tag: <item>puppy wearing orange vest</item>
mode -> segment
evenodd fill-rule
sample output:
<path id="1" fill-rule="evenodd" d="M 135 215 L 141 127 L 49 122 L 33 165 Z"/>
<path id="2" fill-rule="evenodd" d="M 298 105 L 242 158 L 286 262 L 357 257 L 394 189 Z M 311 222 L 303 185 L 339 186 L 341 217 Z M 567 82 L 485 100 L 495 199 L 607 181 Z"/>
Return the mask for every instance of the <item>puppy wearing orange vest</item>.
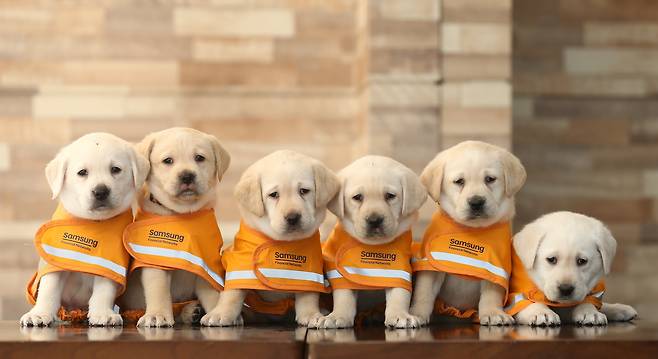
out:
<path id="1" fill-rule="evenodd" d="M 331 284 L 333 293 L 333 311 L 321 319 L 318 326 L 324 328 L 352 327 L 357 310 L 357 296 L 360 291 L 386 291 L 385 326 L 403 328 L 419 326 L 417 318 L 409 314 L 412 286 L 411 252 L 412 238 L 411 228 L 418 216 L 418 211 L 427 198 L 427 192 L 415 173 L 405 166 L 390 158 L 378 156 L 366 156 L 355 161 L 340 171 L 338 175 L 341 185 L 341 190 L 328 207 L 340 219 L 330 236 L 323 244 L 326 275 Z"/>
<path id="2" fill-rule="evenodd" d="M 520 161 L 509 152 L 499 147 L 477 141 L 466 141 L 441 152 L 425 168 L 420 177 L 430 195 L 439 205 L 418 248 L 413 266 L 417 276 L 410 313 L 420 318 L 422 324 L 428 323 L 432 313 L 477 320 L 483 325 L 509 325 L 514 323 L 513 317 L 503 311 L 503 307 L 507 294 L 511 269 L 511 233 L 510 222 L 515 214 L 514 197 L 525 182 L 526 172 Z"/>
<path id="3" fill-rule="evenodd" d="M 605 291 L 604 276 L 609 273 L 616 250 L 616 241 L 604 224 L 594 218 L 571 212 L 556 212 L 546 215 L 525 226 L 513 239 L 514 254 L 512 275 L 506 312 L 514 316 L 519 324 L 538 326 L 550 326 L 559 325 L 563 320 L 582 325 L 605 325 L 609 321 L 630 321 L 638 315 L 635 309 L 627 305 L 603 303 L 602 298 Z"/>
<path id="4" fill-rule="evenodd" d="M 147 136 L 137 145 L 137 149 L 151 162 L 151 168 L 143 193 L 139 200 L 139 209 L 134 223 L 127 227 L 124 234 L 124 246 L 133 258 L 130 272 L 128 289 L 120 302 L 125 316 L 137 317 L 137 327 L 154 327 L 173 326 L 176 317 L 187 304 L 197 299 L 206 311 L 216 305 L 220 291 L 223 287 L 223 270 L 220 253 L 223 242 L 215 216 L 216 187 L 230 164 L 230 156 L 214 136 L 190 128 L 171 128 Z"/>
<path id="5" fill-rule="evenodd" d="M 272 153 L 253 164 L 244 172 L 235 189 L 235 194 L 242 217 L 240 228 L 235 237 L 233 245 L 224 251 L 222 259 L 226 269 L 225 288 L 216 307 L 200 320 L 203 326 L 224 326 L 239 325 L 244 322 L 241 314 L 244 302 L 248 308 L 250 314 L 256 313 L 256 319 L 261 315 L 283 315 L 295 310 L 297 324 L 315 328 L 320 317 L 319 294 L 329 292 L 329 284 L 324 277 L 320 238 L 318 229 L 325 217 L 327 204 L 338 192 L 339 182 L 335 175 L 319 161 L 292 151 L 284 150 Z"/>
<path id="6" fill-rule="evenodd" d="M 114 310 L 116 297 L 125 290 L 129 258 L 121 242 L 123 230 L 133 219 L 130 206 L 148 171 L 149 165 L 145 158 L 138 154 L 127 141 L 106 133 L 92 133 L 82 137 L 62 149 L 46 167 L 45 174 L 54 199 L 59 197 L 59 204 L 51 220 L 41 226 L 35 236 L 35 245 L 40 258 L 38 271 L 27 286 L 27 298 L 35 306 L 19 320 L 22 326 L 48 326 L 56 319 L 60 309 L 60 319 L 68 320 L 68 313 L 79 313 L 82 318 L 86 317 L 91 326 L 113 326 L 122 324 L 122 317 Z"/>

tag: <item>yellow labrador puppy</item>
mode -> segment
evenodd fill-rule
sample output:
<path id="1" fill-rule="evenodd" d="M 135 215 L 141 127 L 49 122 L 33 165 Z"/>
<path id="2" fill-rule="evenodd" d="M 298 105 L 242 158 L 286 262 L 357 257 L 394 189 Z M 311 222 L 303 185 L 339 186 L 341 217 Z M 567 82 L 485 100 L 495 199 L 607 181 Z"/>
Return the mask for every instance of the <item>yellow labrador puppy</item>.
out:
<path id="1" fill-rule="evenodd" d="M 331 282 L 333 293 L 333 312 L 321 319 L 318 326 L 322 328 L 333 328 L 352 327 L 357 310 L 357 298 L 359 291 L 385 290 L 386 294 L 385 325 L 400 328 L 415 327 L 419 326 L 417 318 L 409 314 L 412 287 L 411 258 L 412 235 L 411 228 L 418 216 L 418 211 L 427 198 L 427 192 L 416 174 L 404 165 L 390 158 L 378 156 L 366 156 L 357 160 L 339 172 L 341 191 L 330 204 L 329 209 L 338 217 L 339 223 L 322 247 L 326 263 L 327 277 Z"/>
<path id="2" fill-rule="evenodd" d="M 216 307 L 200 320 L 203 326 L 224 326 L 239 325 L 243 323 L 241 312 L 246 301 L 251 311 L 261 314 L 286 314 L 294 308 L 297 324 L 314 327 L 321 315 L 319 308 L 319 293 L 328 292 L 328 282 L 324 279 L 321 247 L 318 228 L 325 218 L 327 205 L 339 190 L 339 182 L 335 175 L 319 161 L 289 150 L 281 150 L 273 153 L 257 161 L 245 171 L 235 189 L 235 194 L 242 217 L 242 223 L 232 246 L 224 251 L 222 259 L 226 269 L 226 286 Z"/>
<path id="3" fill-rule="evenodd" d="M 191 241 L 221 241 L 213 211 L 216 198 L 216 187 L 229 165 L 230 157 L 228 153 L 214 136 L 189 128 L 171 128 L 146 136 L 137 146 L 138 151 L 148 158 L 151 164 L 151 170 L 146 181 L 145 191 L 138 201 L 141 211 L 156 217 L 176 218 L 183 231 L 191 232 L 195 228 L 185 228 L 199 224 L 209 226 L 207 230 L 181 237 L 180 241 L 190 246 L 198 247 L 208 243 L 191 243 Z M 192 270 L 167 270 L 150 265 L 139 268 L 130 274 L 127 293 L 121 298 L 122 309 L 130 310 L 145 309 L 145 314 L 137 321 L 137 326 L 155 327 L 174 326 L 174 316 L 171 303 L 182 303 L 198 298 L 203 308 L 209 311 L 217 302 L 219 294 L 216 288 L 221 286 L 221 275 L 195 253 L 182 253 L 191 263 Z M 161 237 L 165 240 L 178 239 L 171 231 L 157 231 L 157 237 Z M 216 247 L 211 247 L 218 265 L 221 243 Z M 204 213 L 204 218 L 212 223 L 200 222 L 188 222 L 193 219 L 198 220 L 195 216 Z M 197 273 L 210 272 L 218 283 L 214 287 L 213 277 L 205 278 Z M 168 269 L 178 268 L 172 264 Z"/>
<path id="4" fill-rule="evenodd" d="M 514 319 L 503 310 L 511 267 L 511 231 L 509 223 L 515 214 L 514 195 L 520 190 L 526 179 L 525 169 L 516 157 L 504 149 L 480 141 L 465 141 L 442 152 L 426 166 L 420 177 L 430 195 L 440 206 L 426 232 L 418 259 L 414 265 L 417 275 L 411 309 L 411 314 L 418 316 L 422 324 L 428 323 L 433 312 L 464 318 L 474 318 L 478 315 L 481 325 L 511 325 Z"/>
<path id="5" fill-rule="evenodd" d="M 132 221 L 131 204 L 149 169 L 149 163 L 134 150 L 131 144 L 115 136 L 105 133 L 91 133 L 80 138 L 62 149 L 46 167 L 45 174 L 54 199 L 59 198 L 60 205 L 51 222 L 43 226 L 37 234 L 40 257 L 40 269 L 28 293 L 36 302 L 33 308 L 19 319 L 22 326 L 48 326 L 54 321 L 61 306 L 67 309 L 88 309 L 88 324 L 101 326 L 122 324 L 122 317 L 113 311 L 115 300 L 122 282 L 124 286 L 128 258 L 120 245 L 123 228 Z M 55 233 L 60 227 L 64 233 Z M 103 254 L 110 254 L 108 259 Z M 87 274 L 92 272 L 100 275 Z"/>
<path id="6" fill-rule="evenodd" d="M 605 325 L 609 321 L 630 321 L 638 315 L 635 309 L 627 305 L 601 303 L 605 287 L 603 280 L 605 275 L 609 272 L 616 250 L 616 241 L 604 224 L 593 218 L 580 214 L 564 211 L 545 215 L 527 225 L 514 236 L 513 244 L 516 254 L 514 260 L 509 299 L 506 309 L 508 313 L 514 316 L 519 324 L 539 326 L 552 326 L 561 324 L 561 318 L 579 325 Z"/>

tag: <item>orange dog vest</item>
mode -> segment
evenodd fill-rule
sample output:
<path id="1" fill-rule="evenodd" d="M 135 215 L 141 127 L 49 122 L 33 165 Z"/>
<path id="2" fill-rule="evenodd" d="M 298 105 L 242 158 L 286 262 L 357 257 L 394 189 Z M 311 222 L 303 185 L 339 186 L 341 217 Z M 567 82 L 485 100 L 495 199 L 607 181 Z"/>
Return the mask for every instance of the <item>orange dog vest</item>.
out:
<path id="1" fill-rule="evenodd" d="M 434 215 L 424 235 L 422 243 L 414 246 L 414 256 L 412 265 L 414 272 L 421 271 L 439 271 L 461 276 L 467 279 L 484 280 L 497 284 L 508 291 L 512 262 L 511 256 L 512 238 L 510 224 L 506 222 L 483 228 L 466 227 L 456 222 L 446 215 L 439 209 Z M 478 313 L 474 308 L 464 311 L 447 305 L 440 300 L 436 300 L 435 312 L 442 314 L 465 318 L 475 317 Z"/>
<path id="2" fill-rule="evenodd" d="M 223 242 L 213 209 L 206 209 L 194 213 L 168 216 L 161 216 L 139 211 L 134 222 L 126 228 L 123 237 L 123 242 L 126 249 L 134 259 L 130 271 L 143 267 L 152 267 L 167 270 L 184 270 L 195 274 L 204 279 L 216 290 L 222 290 L 224 285 L 224 270 L 222 266 L 220 253 Z"/>
<path id="3" fill-rule="evenodd" d="M 602 305 L 602 298 L 605 291 L 605 285 L 603 280 L 600 280 L 582 302 L 564 303 L 558 303 L 549 300 L 539 288 L 532 281 L 519 257 L 513 252 L 513 269 L 510 284 L 510 289 L 505 310 L 509 315 L 515 315 L 533 303 L 542 303 L 550 307 L 572 307 L 582 303 L 591 303 L 599 310 Z"/>
<path id="4" fill-rule="evenodd" d="M 325 271 L 333 289 L 375 290 L 385 288 L 403 288 L 411 292 L 412 288 L 411 248 L 412 240 L 411 231 L 407 231 L 389 243 L 378 245 L 370 245 L 364 244 L 355 239 L 346 232 L 338 223 L 322 247 L 325 263 Z"/>
<path id="5" fill-rule="evenodd" d="M 123 247 L 121 239 L 124 229 L 133 221 L 132 212 L 128 210 L 110 219 L 98 221 L 76 218 L 69 214 L 60 204 L 52 216 L 51 220 L 40 227 L 35 236 L 35 246 L 39 255 L 46 263 L 39 268 L 27 285 L 27 299 L 32 305 L 36 302 L 39 282 L 42 276 L 48 273 L 60 271 L 69 271 L 86 273 L 105 277 L 120 285 L 117 296 L 125 291 L 127 269 L 130 257 Z"/>
<path id="6" fill-rule="evenodd" d="M 323 273 L 323 263 L 319 231 L 305 239 L 289 241 L 280 241 L 274 240 L 242 223 L 231 247 L 224 251 L 222 259 L 226 270 L 226 289 L 247 289 L 292 292 L 329 292 L 329 283 L 325 279 Z M 246 302 L 255 312 L 274 314 L 281 314 L 291 308 L 291 301 L 287 300 L 285 306 L 281 303 L 268 303 L 258 299 L 257 294 L 248 294 Z"/>

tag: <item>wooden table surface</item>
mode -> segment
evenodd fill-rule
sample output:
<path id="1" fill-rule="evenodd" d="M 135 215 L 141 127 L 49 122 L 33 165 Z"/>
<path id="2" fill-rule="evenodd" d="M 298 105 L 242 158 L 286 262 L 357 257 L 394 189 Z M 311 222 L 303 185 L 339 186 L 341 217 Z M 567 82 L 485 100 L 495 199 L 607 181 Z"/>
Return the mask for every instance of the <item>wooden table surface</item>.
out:
<path id="1" fill-rule="evenodd" d="M 0 322 L 0 358 L 38 357 L 43 358 L 137 358 L 157 359 L 174 357 L 183 358 L 339 358 L 356 357 L 362 359 L 397 358 L 401 359 L 445 357 L 540 358 L 563 358 L 574 357 L 590 359 L 613 358 L 658 358 L 658 323 L 639 321 L 633 324 L 613 324 L 601 328 L 564 326 L 560 328 L 498 327 L 491 328 L 465 324 L 447 324 L 412 330 L 389 330 L 376 326 L 353 329 L 327 330 L 307 330 L 303 328 L 281 327 L 208 328 L 190 327 L 139 329 L 133 327 L 117 328 L 92 328 L 63 325 L 50 328 L 20 328 L 16 322 Z"/>

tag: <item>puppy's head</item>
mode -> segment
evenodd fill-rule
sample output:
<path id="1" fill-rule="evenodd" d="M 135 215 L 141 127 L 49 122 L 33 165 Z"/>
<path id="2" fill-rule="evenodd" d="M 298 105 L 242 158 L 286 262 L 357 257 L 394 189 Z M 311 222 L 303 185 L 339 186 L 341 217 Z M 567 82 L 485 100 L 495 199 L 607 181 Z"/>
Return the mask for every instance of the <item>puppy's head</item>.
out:
<path id="1" fill-rule="evenodd" d="M 53 199 L 59 197 L 63 206 L 68 212 L 77 217 L 96 220 L 101 220 L 113 217 L 128 209 L 137 191 L 143 184 L 149 169 L 148 161 L 134 150 L 131 144 L 113 135 L 105 133 L 91 133 L 80 138 L 62 149 L 46 167 L 45 171 L 46 177 L 52 191 Z"/>
<path id="2" fill-rule="evenodd" d="M 604 224 L 593 218 L 570 212 L 556 212 L 544 216 L 527 225 L 518 233 L 514 236 L 513 243 L 516 252 L 533 281 L 549 300 L 562 303 L 582 301 L 604 274 L 609 273 L 616 249 L 616 241 Z"/>
<path id="3" fill-rule="evenodd" d="M 341 183 L 341 189 L 339 193 L 329 204 L 329 208 L 340 220 L 345 230 L 351 235 L 366 244 L 380 244 L 389 242 L 410 228 L 417 216 L 417 212 L 427 198 L 427 193 L 416 174 L 404 165 L 390 158 L 378 156 L 366 156 L 357 160 L 339 172 L 338 176 Z"/>
<path id="4" fill-rule="evenodd" d="M 293 240 L 307 237 L 317 230 L 325 217 L 327 204 L 334 196 L 340 187 L 337 177 L 319 161 L 289 150 L 283 150 L 272 153 L 252 164 L 243 174 L 235 189 L 235 195 L 238 201 L 242 216 L 246 223 L 276 240 Z"/>
<path id="5" fill-rule="evenodd" d="M 419 177 L 431 196 L 451 218 L 457 222 L 470 227 L 485 227 L 504 220 L 510 220 L 514 214 L 514 196 L 520 189 L 525 182 L 526 172 L 519 159 L 507 151 L 499 147 L 479 141 L 466 141 L 440 152 L 427 166 Z"/>
<path id="6" fill-rule="evenodd" d="M 230 158 L 228 153 L 222 146 L 216 137 L 190 128 L 172 128 L 149 134 L 135 147 L 150 161 L 151 169 L 146 181 L 148 193 L 164 206 L 177 213 L 194 212 L 212 203 L 215 199 L 215 187 L 229 166 Z"/>

